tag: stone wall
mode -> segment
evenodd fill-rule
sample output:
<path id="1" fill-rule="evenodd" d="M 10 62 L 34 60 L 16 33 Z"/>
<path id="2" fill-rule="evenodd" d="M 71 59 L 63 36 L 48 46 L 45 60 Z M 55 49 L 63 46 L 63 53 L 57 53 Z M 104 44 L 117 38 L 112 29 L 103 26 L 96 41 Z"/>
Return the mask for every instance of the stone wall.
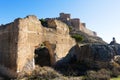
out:
<path id="1" fill-rule="evenodd" d="M 79 31 L 80 29 L 80 19 L 77 18 L 69 20 L 71 21 L 71 25 L 74 29 L 75 27 L 75 30 Z"/>
<path id="2" fill-rule="evenodd" d="M 56 47 L 55 52 L 58 58 L 59 57 L 60 58 L 66 55 L 71 47 L 75 44 L 75 43 L 74 39 L 70 37 L 69 32 L 68 26 L 62 22 L 58 20 L 50 20 L 51 23 L 55 23 L 56 24 L 51 24 L 47 26 L 52 26 L 52 25 L 56 27 L 56 29 L 52 28 L 54 29 L 50 28 L 44 28 L 43 32 L 44 30 L 43 34 L 44 32 L 44 41 L 48 41 L 53 44 L 56 44 Z M 48 22 L 49 24 L 49 21 Z"/>
<path id="3" fill-rule="evenodd" d="M 34 56 L 35 46 L 36 46 L 42 43 L 43 39 L 42 31 L 43 33 L 40 21 L 34 16 L 29 16 L 23 19 L 19 19 L 19 28 L 18 43 L 18 50 L 16 54 L 18 55 L 17 60 L 17 72 L 25 71 L 27 72 L 34 69 L 35 65 L 34 64 Z"/>
<path id="4" fill-rule="evenodd" d="M 60 18 L 63 19 L 68 19 L 69 17 L 69 20 L 71 16 L 69 15 L 71 14 L 68 14 L 60 13 Z"/>
<path id="5" fill-rule="evenodd" d="M 54 44 L 55 46 L 54 52 L 53 53 L 56 54 L 58 60 L 59 59 L 60 59 L 66 55 L 70 49 L 70 48 L 76 44 L 74 39 L 71 38 L 69 34 L 69 30 L 67 25 L 60 21 L 56 20 L 52 20 L 51 23 L 54 23 L 47 26 L 55 26 L 55 28 L 47 28 L 42 26 L 40 21 L 35 17 L 37 16 L 27 16 L 26 18 L 20 19 L 16 19 L 14 22 L 7 25 L 3 26 L 0 27 L 0 65 L 3 65 L 8 68 L 17 72 L 18 73 L 23 71 L 28 72 L 29 72 L 35 68 L 34 54 L 36 47 L 37 47 L 44 42 L 48 41 L 50 44 Z M 52 58 L 51 61 L 53 60 Z M 49 48 L 48 50 L 50 50 Z M 53 54 L 52 55 L 53 58 Z"/>
<path id="6" fill-rule="evenodd" d="M 0 66 L 11 69 L 14 71 L 18 70 L 17 69 L 17 63 L 16 65 L 17 59 L 17 51 L 18 47 L 17 42 L 18 44 L 18 39 L 19 31 L 18 33 L 19 29 L 18 26 L 18 22 L 17 18 L 14 22 L 9 24 L 0 26 Z"/>

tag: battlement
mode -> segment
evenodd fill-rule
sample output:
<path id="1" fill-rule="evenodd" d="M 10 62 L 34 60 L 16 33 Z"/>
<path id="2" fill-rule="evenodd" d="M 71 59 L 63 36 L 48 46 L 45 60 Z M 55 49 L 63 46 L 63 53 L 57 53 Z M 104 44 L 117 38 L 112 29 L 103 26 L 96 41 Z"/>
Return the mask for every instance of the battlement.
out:
<path id="1" fill-rule="evenodd" d="M 71 15 L 69 14 L 64 13 L 60 13 L 58 19 L 59 20 L 60 20 L 65 23 L 69 26 L 73 26 L 71 27 L 78 31 L 82 29 L 79 28 L 81 27 L 81 23 L 79 18 L 72 18 L 71 20 Z M 86 23 L 82 23 L 84 24 Z M 85 26 L 86 25 L 84 25 L 84 26 Z"/>
<path id="2" fill-rule="evenodd" d="M 69 26 L 71 26 L 74 30 L 79 31 L 81 31 L 87 33 L 89 35 L 96 36 L 97 35 L 96 32 L 94 32 L 86 28 L 86 23 L 82 23 L 79 18 L 71 18 L 71 15 L 69 14 L 64 13 L 60 13 L 60 17 L 59 15 L 58 20 L 60 20 L 65 23 Z"/>
<path id="3" fill-rule="evenodd" d="M 59 18 L 61 19 L 64 19 L 69 20 L 71 16 L 70 14 L 60 13 L 59 16 L 60 14 Z"/>

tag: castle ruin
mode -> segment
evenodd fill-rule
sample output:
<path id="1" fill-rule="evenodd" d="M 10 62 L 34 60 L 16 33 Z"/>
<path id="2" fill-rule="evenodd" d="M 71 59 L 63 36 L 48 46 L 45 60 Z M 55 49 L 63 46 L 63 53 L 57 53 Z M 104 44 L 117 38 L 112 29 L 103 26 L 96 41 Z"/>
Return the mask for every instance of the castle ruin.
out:
<path id="1" fill-rule="evenodd" d="M 71 19 L 71 15 L 70 14 L 62 13 L 61 13 L 60 12 L 59 17 L 55 18 L 46 18 L 49 19 L 56 19 L 61 21 L 67 24 L 68 26 L 73 28 L 73 29 L 77 31 L 81 31 L 91 36 L 97 36 L 97 33 L 86 28 L 86 23 L 82 23 L 79 18 L 75 18 Z"/>
<path id="2" fill-rule="evenodd" d="M 68 26 L 64 23 L 60 21 L 56 20 L 50 20 L 49 25 L 54 27 L 56 28 L 47 28 L 42 26 L 40 21 L 39 20 L 36 16 L 28 16 L 25 18 L 21 18 L 14 20 L 14 22 L 5 25 L 1 25 L 0 28 L 0 73 L 4 72 L 4 75 L 8 75 L 6 71 L 12 71 L 16 73 L 21 73 L 22 71 L 27 72 L 32 72 L 30 71 L 34 70 L 36 61 L 35 58 L 35 52 L 36 49 L 42 47 L 39 45 L 44 44 L 46 48 L 46 49 L 48 52 L 43 54 L 43 55 L 45 54 L 49 56 L 48 59 L 41 61 L 45 63 L 50 63 L 50 65 L 55 65 L 53 64 L 57 61 L 55 57 L 57 57 L 57 59 L 60 59 L 66 55 L 69 51 L 71 47 L 75 45 L 75 40 L 72 38 L 71 38 L 69 34 L 69 30 Z M 39 54 L 38 57 L 40 57 Z M 41 62 L 40 60 L 39 62 Z M 4 70 L 3 68 L 4 66 Z M 51 61 L 48 61 L 49 60 Z"/>

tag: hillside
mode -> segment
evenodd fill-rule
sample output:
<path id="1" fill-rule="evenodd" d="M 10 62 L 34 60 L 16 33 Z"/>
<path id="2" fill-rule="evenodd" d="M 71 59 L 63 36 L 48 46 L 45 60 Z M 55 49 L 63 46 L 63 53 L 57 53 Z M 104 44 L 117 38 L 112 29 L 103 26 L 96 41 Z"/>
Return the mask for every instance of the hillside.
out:
<path id="1" fill-rule="evenodd" d="M 119 61 L 120 57 L 120 45 L 118 44 L 114 44 L 110 45 L 101 39 L 103 38 L 98 37 L 96 32 L 93 31 L 86 28 L 85 23 L 81 23 L 78 19 L 71 19 L 69 14 L 65 14 L 61 13 L 59 18 L 53 18 L 39 19 L 33 15 L 28 16 L 24 18 L 19 18 L 8 24 L 0 26 L 0 75 L 6 79 L 21 79 L 23 78 L 27 80 L 32 79 L 49 79 L 53 80 L 54 78 L 56 80 L 60 79 L 64 80 L 68 79 L 75 80 L 77 79 L 80 80 L 83 75 L 88 77 L 88 79 L 85 78 L 85 80 L 89 80 L 89 78 L 92 74 L 92 78 L 100 78 L 102 77 L 102 79 L 107 78 L 106 80 L 110 80 L 110 77 L 118 76 L 120 72 L 120 65 Z M 99 76 L 94 76 L 97 74 L 102 75 L 102 76 L 98 77 Z M 105 73 L 108 76 L 103 76 Z M 76 77 L 70 77 L 72 76 L 78 76 Z M 49 67 L 44 67 L 47 66 Z"/>

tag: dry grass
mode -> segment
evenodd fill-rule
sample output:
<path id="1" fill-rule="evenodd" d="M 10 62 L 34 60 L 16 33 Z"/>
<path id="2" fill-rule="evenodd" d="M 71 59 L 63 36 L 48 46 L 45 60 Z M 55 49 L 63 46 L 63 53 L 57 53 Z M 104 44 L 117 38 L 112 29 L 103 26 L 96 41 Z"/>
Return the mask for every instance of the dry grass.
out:
<path id="1" fill-rule="evenodd" d="M 111 77 L 118 77 L 120 74 L 120 65 L 117 63 L 113 61 L 112 63 L 111 61 L 109 68 L 111 72 Z"/>
<path id="2" fill-rule="evenodd" d="M 110 80 L 110 72 L 105 69 L 102 69 L 98 71 L 87 71 L 87 73 L 83 80 Z"/>
<path id="3" fill-rule="evenodd" d="M 36 66 L 36 69 L 33 71 L 32 75 L 27 76 L 29 75 L 27 75 L 23 77 L 16 79 L 19 80 L 82 80 L 82 77 L 74 77 L 70 76 L 72 77 L 68 76 L 64 76 L 58 72 L 53 69 L 53 68 L 45 66 L 43 67 Z"/>
<path id="4" fill-rule="evenodd" d="M 0 65 L 0 75 L 8 79 L 11 78 L 16 78 L 17 77 L 17 73 L 14 71 L 13 71 L 6 67 Z M 0 79 L 2 78 L 1 76 Z"/>
<path id="5" fill-rule="evenodd" d="M 35 70 L 33 71 L 31 75 L 25 74 L 26 73 L 22 74 L 26 76 L 22 76 L 14 80 L 97 80 L 95 79 L 98 78 L 98 80 L 110 80 L 111 72 L 110 74 L 106 69 L 102 69 L 98 71 L 88 71 L 86 75 L 88 75 L 82 79 L 84 77 L 79 76 L 70 76 L 72 75 L 65 76 L 62 74 L 53 69 L 53 68 L 45 66 L 43 67 L 36 66 Z M 11 75 L 14 76 L 14 73 L 11 72 L 10 74 L 9 69 L 1 68 L 0 71 L 1 69 L 2 73 L 6 73 L 6 71 L 10 78 Z M 112 78 L 111 80 L 119 80 L 120 78 Z M 117 73 L 115 72 L 119 70 L 118 69 L 116 70 L 115 68 L 114 72 Z M 1 76 L 0 79 L 0 80 L 4 80 Z M 85 79 L 86 77 L 88 78 L 86 79 Z M 2 71 L 3 70 L 5 71 Z"/>

